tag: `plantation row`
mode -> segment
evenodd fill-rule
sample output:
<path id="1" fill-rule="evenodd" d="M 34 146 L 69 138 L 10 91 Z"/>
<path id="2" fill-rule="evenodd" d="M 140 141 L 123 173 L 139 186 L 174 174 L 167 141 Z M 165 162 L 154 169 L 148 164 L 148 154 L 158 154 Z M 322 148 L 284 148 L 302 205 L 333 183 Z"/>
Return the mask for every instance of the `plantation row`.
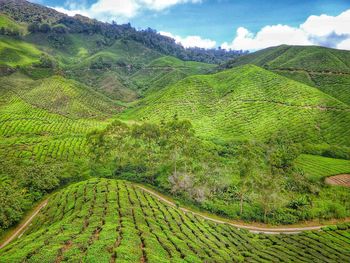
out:
<path id="1" fill-rule="evenodd" d="M 279 130 L 286 129 L 297 141 L 321 142 L 342 145 L 349 145 L 350 132 L 348 126 L 350 119 L 350 112 L 347 105 L 321 92 L 316 89 L 253 66 L 246 66 L 206 76 L 195 76 L 187 78 L 158 92 L 153 93 L 140 102 L 135 108 L 131 109 L 125 114 L 126 118 L 144 119 L 158 121 L 171 118 L 175 113 L 181 118 L 191 120 L 199 135 L 206 137 L 227 139 L 238 138 L 253 138 L 258 140 L 267 138 Z"/>
<path id="2" fill-rule="evenodd" d="M 40 135 L 44 134 L 61 135 L 67 133 L 81 134 L 86 133 L 97 126 L 99 122 L 92 120 L 74 120 L 58 115 L 50 113 L 42 109 L 36 108 L 26 103 L 17 97 L 13 97 L 10 101 L 5 104 L 0 106 L 0 135 L 8 137 L 10 136 L 23 134 Z"/>
<path id="3" fill-rule="evenodd" d="M 307 155 L 303 154 L 298 157 L 296 161 L 297 166 L 303 169 L 307 177 L 312 180 L 316 181 L 322 179 L 327 176 L 345 173 L 350 173 L 350 161 L 348 160 L 337 159 L 318 156 L 312 155 Z"/>
<path id="4" fill-rule="evenodd" d="M 66 136 L 61 137 L 47 137 L 43 138 L 39 137 L 20 137 L 12 139 L 3 138 L 0 147 L 0 152 L 1 156 L 5 156 L 9 159 L 14 159 L 18 158 L 23 159 L 35 159 L 39 161 L 60 160 L 66 160 L 68 161 L 76 159 L 85 158 L 87 151 L 87 147 L 86 140 L 85 136 Z"/>
<path id="5" fill-rule="evenodd" d="M 80 118 L 96 117 L 100 118 L 105 117 L 109 114 L 116 113 L 117 107 L 107 98 L 76 82 L 62 78 L 63 77 L 54 76 L 31 84 L 35 85 L 34 88 L 29 86 L 29 89 L 16 89 L 16 94 L 30 104 L 43 109 L 69 117 Z"/>
<path id="6" fill-rule="evenodd" d="M 350 82 L 350 75 L 344 75 L 338 76 L 340 75 L 324 74 L 314 74 L 316 75 L 311 75 L 311 77 L 316 86 L 321 90 L 326 93 L 332 96 L 349 105 L 350 105 L 350 92 L 349 88 Z"/>
<path id="7" fill-rule="evenodd" d="M 348 105 L 350 104 L 350 92 L 348 88 L 350 84 L 350 75 L 348 74 L 338 75 L 340 74 L 331 74 L 323 73 L 325 74 L 315 73 L 309 73 L 303 70 L 299 71 L 295 71 L 273 70 L 277 73 L 287 77 L 306 84 L 312 86 L 316 87 L 323 92 L 331 96 Z"/>
<path id="8" fill-rule="evenodd" d="M 136 114 L 134 116 L 143 116 L 151 120 L 160 120 L 163 118 L 170 118 L 174 113 L 175 109 L 180 118 L 191 119 L 199 134 L 208 137 L 236 138 L 244 135 L 245 137 L 264 138 L 284 127 L 287 127 L 291 135 L 300 140 L 307 139 L 312 142 L 323 141 L 327 142 L 347 145 L 349 144 L 350 132 L 347 126 L 350 120 L 350 112 L 340 111 L 325 111 L 317 109 L 298 108 L 286 105 L 282 105 L 274 103 L 256 102 L 243 102 L 228 100 L 221 100 L 215 104 L 215 100 L 204 105 L 199 105 L 194 101 L 189 101 L 190 99 L 184 99 L 181 104 L 176 100 L 170 99 L 158 100 L 151 101 L 152 104 L 157 102 L 156 109 L 152 109 L 147 107 L 140 109 L 140 115 Z M 186 95 L 190 98 L 194 93 Z M 307 134 L 308 138 L 304 138 Z"/>
<path id="9" fill-rule="evenodd" d="M 1 140 L 0 147 L 1 156 L 11 159 L 14 157 L 23 159 L 28 158 L 43 161 L 50 159 L 70 160 L 80 158 L 86 154 L 87 149 L 86 138 L 86 134 L 91 131 L 102 127 L 106 124 L 100 121 L 83 119 L 77 120 L 72 119 L 56 114 L 50 113 L 46 110 L 34 107 L 13 94 L 5 92 L 0 98 L 0 136 Z"/>
<path id="10" fill-rule="evenodd" d="M 51 197 L 47 206 L 36 218 L 32 225 L 25 233 L 23 237 L 4 248 L 0 253 L 0 262 L 161 262 L 235 262 L 239 261 L 256 262 L 347 262 L 350 257 L 350 232 L 347 225 L 329 228 L 324 231 L 315 231 L 294 235 L 276 235 L 254 234 L 223 224 L 217 224 L 198 217 L 189 212 L 185 213 L 160 201 L 152 195 L 144 192 L 133 184 L 123 181 L 100 179 L 94 179 L 70 186 Z"/>

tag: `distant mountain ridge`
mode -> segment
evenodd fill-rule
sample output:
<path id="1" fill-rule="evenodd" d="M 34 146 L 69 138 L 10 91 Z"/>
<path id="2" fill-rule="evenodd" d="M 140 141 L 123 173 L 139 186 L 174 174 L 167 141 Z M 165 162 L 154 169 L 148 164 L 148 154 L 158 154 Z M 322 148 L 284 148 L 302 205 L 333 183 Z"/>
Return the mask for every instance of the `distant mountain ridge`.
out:
<path id="1" fill-rule="evenodd" d="M 333 49 L 316 46 L 291 46 L 284 45 L 273 47 L 258 51 L 229 61 L 220 66 L 221 69 L 225 69 L 249 64 L 253 64 L 275 72 L 285 76 L 315 87 L 349 105 L 350 105 L 350 51 Z"/>
<path id="2" fill-rule="evenodd" d="M 183 60 L 190 60 L 209 63 L 219 63 L 242 54 L 242 51 L 227 51 L 219 49 L 212 49 L 208 50 L 197 48 L 186 49 L 180 45 L 176 43 L 174 39 L 159 34 L 154 30 L 149 28 L 145 30 L 138 31 L 129 24 L 120 25 L 105 23 L 79 15 L 72 17 L 61 13 L 53 9 L 23 0 L 0 0 L 0 12 L 4 13 L 11 17 L 15 20 L 20 22 L 41 24 L 46 23 L 50 25 L 65 25 L 70 33 L 87 33 L 85 34 L 101 33 L 105 38 L 112 39 L 116 39 L 125 38 L 129 40 L 134 40 L 141 43 L 147 47 L 158 51 L 166 55 L 171 55 Z"/>
<path id="3" fill-rule="evenodd" d="M 188 77 L 153 94 L 140 101 L 134 108 L 129 109 L 126 114 L 127 118 L 132 118 L 152 121 L 166 119 L 176 114 L 180 117 L 191 120 L 200 135 L 208 138 L 235 139 L 254 139 L 263 140 L 280 130 L 287 129 L 297 141 L 308 141 L 314 143 L 326 142 L 330 144 L 342 144 L 349 145 L 350 134 L 348 127 L 350 120 L 350 106 L 314 88 L 279 75 L 254 65 L 246 65 L 210 75 L 199 75 Z"/>

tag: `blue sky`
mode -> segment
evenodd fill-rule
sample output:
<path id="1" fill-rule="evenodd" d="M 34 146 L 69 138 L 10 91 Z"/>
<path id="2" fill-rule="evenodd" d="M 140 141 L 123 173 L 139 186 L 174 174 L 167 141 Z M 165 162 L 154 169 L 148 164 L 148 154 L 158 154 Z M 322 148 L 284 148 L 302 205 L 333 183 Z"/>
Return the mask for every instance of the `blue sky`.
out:
<path id="1" fill-rule="evenodd" d="M 246 49 L 254 50 L 282 42 L 289 44 L 316 44 L 333 47 L 347 48 L 350 37 L 350 32 L 345 28 L 350 26 L 350 10 L 350 0 L 244 0 L 115 0 L 32 0 L 71 14 L 79 13 L 102 20 L 114 20 L 120 23 L 130 22 L 135 28 L 143 28 L 150 27 L 175 38 L 186 46 L 195 45 L 206 47 L 224 46 L 225 48 Z M 320 32 L 320 28 L 327 28 L 332 24 L 332 28 Z M 273 42 L 263 38 L 276 38 Z"/>

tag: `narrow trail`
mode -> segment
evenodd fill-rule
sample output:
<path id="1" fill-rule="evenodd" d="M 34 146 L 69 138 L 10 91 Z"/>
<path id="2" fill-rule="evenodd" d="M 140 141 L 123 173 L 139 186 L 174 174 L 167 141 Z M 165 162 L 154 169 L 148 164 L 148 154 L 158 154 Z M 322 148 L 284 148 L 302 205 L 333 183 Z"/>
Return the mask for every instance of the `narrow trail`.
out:
<path id="1" fill-rule="evenodd" d="M 207 216 L 201 213 L 196 212 L 186 208 L 180 207 L 177 208 L 186 213 L 191 213 L 204 219 L 220 224 L 225 224 L 233 226 L 237 228 L 246 229 L 253 233 L 276 234 L 296 234 L 304 231 L 319 230 L 326 225 L 320 225 L 300 227 L 284 227 L 280 228 L 266 227 L 262 227 L 250 225 L 246 225 L 218 219 Z M 153 191 L 137 184 L 137 187 L 146 192 L 154 196 L 158 199 L 173 207 L 177 207 L 175 203 L 165 198 Z"/>
<path id="2" fill-rule="evenodd" d="M 19 225 L 14 229 L 12 234 L 3 241 L 0 245 L 0 249 L 4 248 L 7 245 L 11 242 L 18 236 L 26 230 L 26 229 L 32 221 L 43 208 L 47 205 L 48 201 L 48 199 L 42 201 L 32 212 L 30 216 L 22 223 Z"/>
<path id="3" fill-rule="evenodd" d="M 186 213 L 191 213 L 204 219 L 220 224 L 225 224 L 233 226 L 237 228 L 246 229 L 253 233 L 276 234 L 296 234 L 304 231 L 315 230 L 319 230 L 326 225 L 320 225 L 300 227 L 284 227 L 282 228 L 264 227 L 250 225 L 246 225 L 218 219 L 210 217 L 198 212 L 193 211 L 189 209 L 182 207 L 177 208 Z M 14 229 L 12 234 L 4 239 L 0 245 L 0 249 L 4 248 L 7 245 L 24 232 L 33 220 L 38 214 L 48 203 L 48 198 L 43 201 L 34 209 L 29 217 L 22 223 Z M 175 203 L 165 198 L 159 194 L 152 190 L 146 188 L 140 185 L 135 185 L 140 189 L 152 195 L 161 201 L 173 207 L 177 207 Z M 350 222 L 350 219 L 345 220 Z"/>

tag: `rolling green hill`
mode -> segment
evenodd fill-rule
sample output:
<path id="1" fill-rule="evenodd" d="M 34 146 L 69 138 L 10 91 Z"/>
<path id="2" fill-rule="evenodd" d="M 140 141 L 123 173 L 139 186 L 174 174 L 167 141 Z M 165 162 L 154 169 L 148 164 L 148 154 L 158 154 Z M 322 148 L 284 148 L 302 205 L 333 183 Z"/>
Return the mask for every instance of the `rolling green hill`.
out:
<path id="1" fill-rule="evenodd" d="M 44 109 L 50 112 L 72 118 L 89 118 L 94 117 L 100 119 L 107 116 L 106 114 L 113 114 L 122 108 L 114 104 L 113 101 L 77 82 L 58 76 L 54 76 L 47 78 L 34 81 L 31 79 L 19 73 L 16 73 L 2 78 L 1 86 L 3 90 L 15 94 L 21 99 L 37 108 Z"/>
<path id="2" fill-rule="evenodd" d="M 140 101 L 138 105 L 126 112 L 124 117 L 139 120 L 147 120 L 158 121 L 169 118 L 176 114 L 181 118 L 190 119 L 193 123 L 199 135 L 209 138 L 234 139 L 253 139 L 264 140 L 279 130 L 287 129 L 297 141 L 322 142 L 333 144 L 349 145 L 350 135 L 348 125 L 350 118 L 350 113 L 348 105 L 314 88 L 281 76 L 253 65 L 247 65 L 211 75 L 192 76 L 151 95 Z"/>
<path id="3" fill-rule="evenodd" d="M 297 158 L 296 162 L 297 166 L 303 169 L 309 179 L 315 181 L 323 180 L 327 177 L 331 175 L 344 174 L 350 174 L 350 160 L 337 159 L 319 156 L 302 154 Z"/>
<path id="4" fill-rule="evenodd" d="M 41 160 L 50 159 L 71 159 L 78 158 L 86 153 L 86 134 L 90 131 L 104 124 L 104 119 L 108 118 L 120 108 L 110 100 L 80 84 L 57 76 L 35 81 L 24 75 L 17 72 L 12 75 L 0 78 L 0 120 L 1 154 L 7 158 L 14 159 L 18 157 Z"/>
<path id="5" fill-rule="evenodd" d="M 0 262 L 115 262 L 269 262 L 273 261 L 288 262 L 295 260 L 303 262 L 315 262 L 346 261 L 350 256 L 349 226 L 345 224 L 339 227 L 325 228 L 325 231 L 311 231 L 294 235 L 277 235 L 255 234 L 224 224 L 217 224 L 190 213 L 186 213 L 161 201 L 131 183 L 123 181 L 102 179 L 94 179 L 69 186 L 51 197 L 48 204 L 21 238 L 12 243 L 0 251 Z"/>
<path id="6" fill-rule="evenodd" d="M 29 43 L 24 41 L 11 38 L 2 36 L 0 36 L 0 65 L 14 67 L 18 65 L 21 66 L 25 66 L 39 61 L 39 57 L 42 52 L 33 45 Z"/>
<path id="7" fill-rule="evenodd" d="M 0 13 L 0 28 L 8 29 L 13 31 L 14 30 L 19 32 L 22 34 L 26 31 L 26 27 L 17 23 L 17 22 L 7 16 L 7 15 Z"/>
<path id="8" fill-rule="evenodd" d="M 203 74 L 214 68 L 214 65 L 204 63 L 188 61 L 182 61 L 174 57 L 165 56 L 154 60 L 131 76 L 132 80 L 136 85 L 142 89 L 152 92 L 163 88 L 169 85 L 173 84 L 182 79 L 190 75 Z"/>
<path id="9" fill-rule="evenodd" d="M 304 83 L 318 88 L 322 91 L 336 98 L 345 103 L 350 104 L 350 89 L 348 88 L 350 84 L 350 51 L 331 49 L 323 47 L 309 46 L 284 46 L 272 47 L 250 54 L 237 58 L 225 64 L 223 68 L 234 67 L 249 64 L 253 64 L 276 72 L 280 74 Z"/>

